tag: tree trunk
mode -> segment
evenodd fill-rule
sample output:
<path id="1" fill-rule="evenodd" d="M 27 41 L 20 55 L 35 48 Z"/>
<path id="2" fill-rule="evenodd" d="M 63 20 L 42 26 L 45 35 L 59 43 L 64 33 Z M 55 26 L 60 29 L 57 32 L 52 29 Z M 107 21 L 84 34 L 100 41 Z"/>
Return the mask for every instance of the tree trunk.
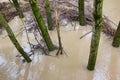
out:
<path id="1" fill-rule="evenodd" d="M 89 59 L 87 68 L 89 69 L 87 70 L 94 70 L 95 64 L 96 64 L 96 60 L 97 56 L 99 43 L 101 30 L 102 28 L 102 20 L 103 22 L 102 16 L 102 12 L 103 0 L 95 0 L 94 5 L 95 10 L 94 10 L 93 14 L 95 23 L 95 27 L 94 27 L 92 36 L 91 45 Z"/>
<path id="2" fill-rule="evenodd" d="M 56 27 L 58 39 L 59 44 L 59 48 L 57 53 L 55 54 L 57 55 L 61 54 L 62 55 L 63 54 L 63 50 L 61 38 L 60 33 L 60 28 L 58 20 L 58 13 L 57 8 L 58 10 L 56 3 L 56 1 L 54 0 L 54 4 L 55 12 L 55 22 L 56 26 L 55 24 Z"/>
<path id="3" fill-rule="evenodd" d="M 27 62 L 31 62 L 31 60 L 27 54 L 28 53 L 25 53 L 23 49 L 20 45 L 15 37 L 15 36 L 12 31 L 8 24 L 3 17 L 1 13 L 0 16 L 0 23 L 6 30 L 10 39 L 16 48 L 21 54 L 25 59 Z"/>
<path id="4" fill-rule="evenodd" d="M 50 8 L 50 4 L 49 0 L 44 0 L 46 13 L 47 19 L 48 28 L 49 30 L 53 30 L 52 18 Z"/>
<path id="5" fill-rule="evenodd" d="M 18 2 L 18 0 L 12 0 L 15 7 L 20 18 L 23 18 L 24 16 L 22 11 Z"/>
<path id="6" fill-rule="evenodd" d="M 112 44 L 113 47 L 119 47 L 120 43 L 120 21 L 119 24 L 114 37 Z"/>
<path id="7" fill-rule="evenodd" d="M 50 37 L 46 26 L 42 18 L 42 17 L 41 13 L 37 5 L 36 0 L 29 0 L 32 10 L 37 22 L 42 33 L 42 35 L 44 39 L 49 50 L 49 51 L 53 51 L 55 48 L 52 42 Z"/>
<path id="8" fill-rule="evenodd" d="M 87 23 L 85 22 L 86 20 L 85 21 L 84 8 L 84 0 L 78 0 L 78 4 L 79 8 L 78 6 L 79 14 L 78 13 L 79 17 L 79 24 L 83 26 Z"/>

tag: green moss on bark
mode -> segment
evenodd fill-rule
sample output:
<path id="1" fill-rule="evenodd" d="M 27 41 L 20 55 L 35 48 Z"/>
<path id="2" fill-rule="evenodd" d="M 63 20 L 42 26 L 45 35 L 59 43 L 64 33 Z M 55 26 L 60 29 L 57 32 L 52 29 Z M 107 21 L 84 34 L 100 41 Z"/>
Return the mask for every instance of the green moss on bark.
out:
<path id="1" fill-rule="evenodd" d="M 52 18 L 50 8 L 50 4 L 49 0 L 44 0 L 46 13 L 47 19 L 48 28 L 49 30 L 53 30 Z"/>
<path id="2" fill-rule="evenodd" d="M 15 7 L 20 18 L 23 18 L 24 16 L 22 11 L 18 2 L 18 0 L 12 0 Z"/>
<path id="3" fill-rule="evenodd" d="M 25 59 L 27 62 L 31 62 L 31 60 L 27 54 L 28 53 L 25 53 L 23 49 L 20 45 L 16 38 L 15 37 L 15 36 L 12 31 L 8 24 L 3 17 L 1 13 L 0 15 L 0 23 L 6 30 L 10 39 L 16 48 L 21 54 Z"/>
<path id="4" fill-rule="evenodd" d="M 37 22 L 42 33 L 42 35 L 44 39 L 49 50 L 49 51 L 53 51 L 55 48 L 52 42 L 50 37 L 46 26 L 42 18 L 42 17 L 41 13 L 37 5 L 36 0 L 29 0 L 32 10 Z"/>
<path id="5" fill-rule="evenodd" d="M 79 24 L 83 26 L 87 23 L 86 22 L 84 12 L 84 0 L 78 0 L 78 5 L 79 7 L 78 8 L 79 12 L 78 17 L 79 15 Z"/>
<path id="6" fill-rule="evenodd" d="M 103 0 L 95 0 L 94 5 L 95 9 L 93 14 L 95 23 L 95 27 L 93 28 L 93 32 L 92 36 L 91 45 L 89 59 L 87 69 L 90 70 L 94 70 L 94 69 L 96 62 L 96 61 L 98 50 L 100 38 L 100 35 L 102 27 L 102 20 L 103 22 L 102 16 L 102 12 Z"/>
<path id="7" fill-rule="evenodd" d="M 112 44 L 113 47 L 119 47 L 120 43 L 120 23 L 119 21 L 118 27 L 115 34 Z"/>

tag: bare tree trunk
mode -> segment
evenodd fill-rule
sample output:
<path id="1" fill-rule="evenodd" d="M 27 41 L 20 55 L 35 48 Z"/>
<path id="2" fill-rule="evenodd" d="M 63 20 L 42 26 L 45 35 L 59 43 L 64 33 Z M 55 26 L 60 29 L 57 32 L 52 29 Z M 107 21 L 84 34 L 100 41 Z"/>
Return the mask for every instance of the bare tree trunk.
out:
<path id="1" fill-rule="evenodd" d="M 49 0 L 44 0 L 46 13 L 47 19 L 48 28 L 49 30 L 53 30 L 53 26 L 51 13 L 50 8 L 50 4 Z"/>
<path id="2" fill-rule="evenodd" d="M 120 21 L 119 24 L 114 37 L 112 44 L 113 47 L 119 47 L 120 43 Z"/>
<path id="3" fill-rule="evenodd" d="M 61 39 L 60 32 L 60 28 L 58 20 L 58 13 L 57 8 L 58 10 L 56 3 L 56 1 L 54 0 L 54 4 L 55 12 L 55 22 L 56 26 L 55 24 L 56 27 L 58 39 L 59 44 L 59 48 L 57 53 L 55 54 L 57 55 L 61 54 L 62 56 L 63 52 L 63 48 Z"/>
<path id="4" fill-rule="evenodd" d="M 18 2 L 18 0 L 12 0 L 16 9 L 18 14 L 20 18 L 23 18 L 24 16 L 22 11 Z"/>
<path id="5" fill-rule="evenodd" d="M 78 0 L 78 5 L 79 15 L 78 13 L 79 17 L 79 24 L 83 26 L 84 25 L 86 24 L 85 16 L 84 11 L 84 1 L 86 0 Z"/>
<path id="6" fill-rule="evenodd" d="M 8 24 L 3 17 L 1 13 L 0 15 L 0 23 L 6 30 L 10 39 L 16 48 L 21 54 L 25 59 L 27 62 L 31 62 L 31 60 L 27 54 L 28 53 L 25 53 L 23 49 L 20 45 L 16 38 L 15 37 L 15 36 L 12 31 Z"/>
<path id="7" fill-rule="evenodd" d="M 46 26 L 42 18 L 41 12 L 40 11 L 37 5 L 37 4 L 36 0 L 29 0 L 32 10 L 37 22 L 42 33 L 42 35 L 44 39 L 49 50 L 49 51 L 53 51 L 55 48 L 52 42 L 50 37 Z"/>
<path id="8" fill-rule="evenodd" d="M 100 35 L 102 27 L 102 20 L 103 22 L 102 13 L 103 0 L 95 0 L 94 5 L 94 7 L 95 9 L 93 14 L 95 23 L 95 27 L 94 27 L 92 36 L 91 45 L 89 59 L 87 68 L 89 69 L 87 70 L 94 70 L 94 69 L 96 62 L 96 61 L 98 50 L 99 45 Z"/>

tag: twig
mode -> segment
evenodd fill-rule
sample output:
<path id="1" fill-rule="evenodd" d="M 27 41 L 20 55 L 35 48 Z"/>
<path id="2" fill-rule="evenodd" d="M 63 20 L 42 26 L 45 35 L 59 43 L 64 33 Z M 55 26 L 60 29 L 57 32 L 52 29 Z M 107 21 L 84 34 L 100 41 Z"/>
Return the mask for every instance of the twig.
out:
<path id="1" fill-rule="evenodd" d="M 116 26 L 119 26 L 113 22 L 113 21 L 109 19 L 104 15 L 104 19 L 105 19 L 110 22 Z"/>
<path id="2" fill-rule="evenodd" d="M 81 36 L 80 39 L 81 39 L 93 31 L 89 31 L 91 32 L 88 32 Z"/>
<path id="3" fill-rule="evenodd" d="M 26 32 L 26 36 L 28 41 L 28 43 L 31 49 L 32 54 L 34 54 L 33 49 L 32 51 L 32 46 L 30 45 L 30 41 L 27 31 L 24 21 L 21 19 L 22 22 L 24 26 Z"/>
<path id="4" fill-rule="evenodd" d="M 18 37 L 16 36 L 21 35 L 19 34 L 25 30 L 22 28 L 20 28 L 20 29 L 13 32 L 14 33 L 15 33 L 18 32 L 18 33 L 17 33 L 15 37 Z M 4 39 L 9 36 L 7 35 L 3 36 L 5 37 L 1 37 Z M 22 29 L 23 29 L 23 30 L 22 31 Z M 19 31 L 21 32 L 19 32 L 18 31 Z"/>
<path id="5" fill-rule="evenodd" d="M 40 43 L 37 38 L 35 34 L 35 32 L 33 32 L 35 39 L 41 48 L 45 54 L 46 55 L 48 55 L 46 51 L 42 45 Z"/>
<path id="6" fill-rule="evenodd" d="M 74 22 L 75 24 L 72 23 L 72 20 L 70 20 L 71 25 L 74 27 L 74 32 L 76 27 L 76 22 Z"/>

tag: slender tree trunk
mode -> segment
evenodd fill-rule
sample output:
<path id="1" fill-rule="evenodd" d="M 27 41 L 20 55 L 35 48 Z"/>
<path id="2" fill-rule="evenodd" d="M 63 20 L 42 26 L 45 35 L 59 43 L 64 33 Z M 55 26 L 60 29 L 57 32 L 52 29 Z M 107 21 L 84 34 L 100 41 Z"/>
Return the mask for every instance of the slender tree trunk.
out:
<path id="1" fill-rule="evenodd" d="M 52 18 L 50 8 L 50 4 L 49 0 L 44 0 L 46 13 L 47 19 L 48 28 L 49 30 L 53 30 Z"/>
<path id="2" fill-rule="evenodd" d="M 27 54 L 28 53 L 25 53 L 23 49 L 20 45 L 15 37 L 15 36 L 12 31 L 8 24 L 3 17 L 1 13 L 0 16 L 0 23 L 6 30 L 10 39 L 16 48 L 21 54 L 25 59 L 27 62 L 31 62 L 31 60 Z"/>
<path id="3" fill-rule="evenodd" d="M 32 10 L 37 22 L 42 33 L 42 35 L 44 39 L 49 50 L 49 51 L 53 51 L 55 48 L 52 42 L 50 37 L 46 26 L 42 18 L 42 17 L 41 13 L 37 5 L 36 0 L 29 0 Z"/>
<path id="4" fill-rule="evenodd" d="M 22 11 L 18 2 L 18 0 L 12 0 L 15 7 L 17 11 L 20 18 L 23 18 L 24 16 Z"/>
<path id="5" fill-rule="evenodd" d="M 113 47 L 119 47 L 120 43 L 120 21 L 119 24 L 114 37 L 112 44 Z"/>
<path id="6" fill-rule="evenodd" d="M 97 56 L 99 43 L 101 30 L 102 28 L 102 20 L 103 22 L 102 16 L 102 12 L 103 0 L 95 0 L 94 3 L 94 7 L 95 9 L 93 13 L 95 23 L 95 27 L 94 27 L 92 36 L 91 45 L 89 59 L 87 68 L 89 69 L 87 70 L 94 70 L 95 64 L 96 64 L 96 60 Z"/>
<path id="7" fill-rule="evenodd" d="M 79 14 L 78 13 L 79 16 L 79 24 L 83 26 L 87 23 L 86 22 L 84 12 L 84 0 L 78 0 L 78 4 L 79 8 L 78 6 Z"/>
<path id="8" fill-rule="evenodd" d="M 56 3 L 56 1 L 54 0 L 54 4 L 55 12 L 55 22 L 56 26 L 55 24 L 56 27 L 58 39 L 59 44 L 59 48 L 57 53 L 55 54 L 57 55 L 61 54 L 62 55 L 63 54 L 63 50 L 61 38 L 60 33 L 60 28 L 58 20 L 58 13 L 57 8 L 58 10 Z"/>

